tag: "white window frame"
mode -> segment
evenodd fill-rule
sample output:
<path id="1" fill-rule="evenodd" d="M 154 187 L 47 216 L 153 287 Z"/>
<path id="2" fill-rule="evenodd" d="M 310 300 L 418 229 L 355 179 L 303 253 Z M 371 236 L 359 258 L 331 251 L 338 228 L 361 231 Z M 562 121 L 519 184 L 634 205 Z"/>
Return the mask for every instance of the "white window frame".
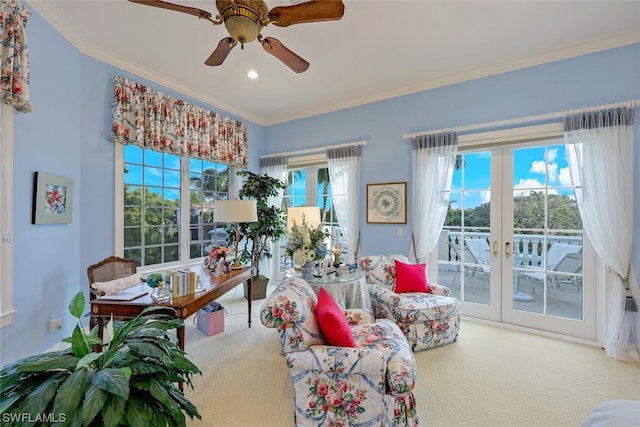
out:
<path id="1" fill-rule="evenodd" d="M 114 196 L 114 240 L 115 254 L 120 257 L 124 257 L 124 174 L 122 173 L 124 166 L 124 145 L 115 143 L 114 166 L 114 183 L 115 187 Z M 161 264 L 148 265 L 139 267 L 137 271 L 144 273 L 169 269 L 181 268 L 186 266 L 200 264 L 203 258 L 190 258 L 189 244 L 190 228 L 189 220 L 181 221 L 180 228 L 181 241 L 179 242 L 180 248 L 180 259 L 177 261 Z M 180 212 L 183 217 L 186 211 L 186 218 L 189 218 L 189 197 L 182 197 L 183 194 L 189 194 L 190 190 L 190 173 L 189 168 L 186 162 L 181 161 L 180 172 L 180 187 L 181 199 Z M 236 167 L 229 166 L 229 198 L 234 198 L 237 192 Z"/>
<path id="2" fill-rule="evenodd" d="M 15 311 L 13 307 L 13 238 L 12 217 L 13 195 L 13 108 L 0 102 L 0 183 L 0 234 L 1 238 L 0 253 L 0 328 L 11 325 Z"/>

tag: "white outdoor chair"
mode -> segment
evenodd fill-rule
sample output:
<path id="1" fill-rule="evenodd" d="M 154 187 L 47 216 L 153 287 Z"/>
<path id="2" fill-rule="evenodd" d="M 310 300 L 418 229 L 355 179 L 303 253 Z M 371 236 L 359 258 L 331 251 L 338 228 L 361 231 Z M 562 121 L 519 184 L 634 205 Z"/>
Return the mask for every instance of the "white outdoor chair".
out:
<path id="1" fill-rule="evenodd" d="M 520 279 L 524 278 L 530 281 L 532 285 L 532 294 L 535 295 L 535 288 L 539 283 L 543 288 L 544 284 L 545 274 L 547 275 L 548 287 L 549 292 L 553 291 L 553 294 L 556 300 L 556 305 L 559 305 L 558 291 L 569 292 L 580 292 L 582 289 L 582 279 L 580 274 L 583 266 L 582 246 L 578 245 L 572 245 L 559 243 L 555 243 L 550 248 L 547 254 L 547 267 L 546 272 L 542 269 L 533 269 L 530 271 L 521 271 L 518 275 L 518 286 L 520 283 Z"/>
<path id="2" fill-rule="evenodd" d="M 450 244 L 456 255 L 459 260 L 464 262 L 464 273 L 466 278 L 473 281 L 473 285 L 472 292 L 475 292 L 478 282 L 482 282 L 483 285 L 487 285 L 490 272 L 489 264 L 490 260 L 490 246 L 484 238 L 474 239 L 466 238 L 464 241 L 464 249 L 456 241 L 451 241 Z M 459 270 L 455 271 L 452 283 L 455 283 L 456 275 Z M 464 251 L 464 260 L 462 255 Z"/>

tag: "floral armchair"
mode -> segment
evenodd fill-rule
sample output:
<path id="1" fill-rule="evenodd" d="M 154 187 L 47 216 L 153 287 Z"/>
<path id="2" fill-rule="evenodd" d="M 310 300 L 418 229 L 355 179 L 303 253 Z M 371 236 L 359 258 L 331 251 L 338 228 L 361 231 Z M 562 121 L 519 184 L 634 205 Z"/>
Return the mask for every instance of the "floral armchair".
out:
<path id="1" fill-rule="evenodd" d="M 455 298 L 448 296 L 450 292 L 449 288 L 434 284 L 427 284 L 427 293 L 419 292 L 396 293 L 396 269 L 394 259 L 407 263 L 409 261 L 404 255 L 379 255 L 377 256 L 365 256 L 359 259 L 359 267 L 365 271 L 366 279 L 369 284 L 374 316 L 377 319 L 388 319 L 398 324 L 414 351 L 432 348 L 451 343 L 457 339 L 459 328 L 459 301 Z"/>
<path id="2" fill-rule="evenodd" d="M 360 310 L 345 310 L 356 344 L 355 348 L 328 346 L 325 342 L 316 319 L 317 297 L 310 285 L 300 277 L 291 277 L 284 280 L 265 301 L 261 310 L 261 320 L 264 325 L 277 330 L 292 378 L 295 398 L 294 417 L 296 426 L 347 426 L 351 425 L 382 426 L 414 426 L 418 424 L 418 419 L 413 391 L 415 380 L 415 360 L 404 335 L 392 321 L 380 320 L 372 324 L 370 315 Z"/>

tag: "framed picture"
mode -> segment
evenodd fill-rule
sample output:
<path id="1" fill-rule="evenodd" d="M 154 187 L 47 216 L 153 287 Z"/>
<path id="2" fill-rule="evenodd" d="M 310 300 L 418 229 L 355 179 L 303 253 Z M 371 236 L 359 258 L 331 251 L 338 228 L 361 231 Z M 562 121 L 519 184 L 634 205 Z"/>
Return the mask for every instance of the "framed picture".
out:
<path id="1" fill-rule="evenodd" d="M 374 184 L 367 184 L 367 223 L 404 224 L 407 222 L 406 209 L 406 182 L 398 182 L 394 183 Z"/>
<path id="2" fill-rule="evenodd" d="M 51 224 L 70 223 L 72 218 L 73 196 L 73 180 L 61 176 L 53 175 L 36 171 L 34 175 L 33 207 L 32 212 L 32 224 Z"/>

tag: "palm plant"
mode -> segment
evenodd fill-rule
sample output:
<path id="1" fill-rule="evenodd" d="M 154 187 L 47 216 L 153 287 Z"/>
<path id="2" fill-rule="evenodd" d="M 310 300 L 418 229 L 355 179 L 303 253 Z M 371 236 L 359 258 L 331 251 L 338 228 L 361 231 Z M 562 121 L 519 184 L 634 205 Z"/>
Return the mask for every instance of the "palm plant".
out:
<path id="1" fill-rule="evenodd" d="M 71 336 L 63 340 L 71 345 L 67 349 L 28 357 L 6 366 L 0 372 L 0 420 L 12 420 L 11 425 L 128 426 L 186 426 L 185 416 L 201 418 L 195 406 L 185 398 L 177 384 L 185 383 L 192 387 L 191 376 L 202 373 L 185 355 L 168 331 L 183 326 L 183 321 L 161 311 L 167 307 L 149 307 L 135 318 L 126 322 L 117 322 L 112 331 L 113 338 L 103 352 L 92 352 L 93 346 L 105 344 L 98 336 L 98 326 L 86 334 L 80 322 L 85 304 L 83 292 L 77 292 L 68 309 L 78 322 Z"/>

